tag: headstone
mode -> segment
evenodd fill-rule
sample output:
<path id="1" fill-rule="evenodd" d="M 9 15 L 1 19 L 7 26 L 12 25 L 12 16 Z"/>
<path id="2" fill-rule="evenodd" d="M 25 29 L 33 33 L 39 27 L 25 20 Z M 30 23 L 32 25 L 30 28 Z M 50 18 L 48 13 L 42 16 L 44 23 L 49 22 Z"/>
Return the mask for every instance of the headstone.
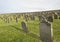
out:
<path id="1" fill-rule="evenodd" d="M 53 22 L 53 17 L 52 16 L 48 16 L 47 19 L 49 22 Z"/>
<path id="2" fill-rule="evenodd" d="M 8 17 L 7 19 L 7 23 L 10 23 L 10 21 Z"/>
<path id="3" fill-rule="evenodd" d="M 28 15 L 25 15 L 24 18 L 27 22 L 28 20 Z"/>
<path id="4" fill-rule="evenodd" d="M 53 33 L 52 28 L 52 24 L 47 22 L 48 21 L 44 21 L 46 20 L 42 18 L 42 20 L 40 22 L 40 37 L 43 42 L 53 42 Z"/>
<path id="5" fill-rule="evenodd" d="M 32 20 L 35 20 L 35 17 L 34 16 L 30 16 L 31 21 Z"/>
<path id="6" fill-rule="evenodd" d="M 12 18 L 12 17 L 10 17 L 10 21 L 14 20 Z"/>
<path id="7" fill-rule="evenodd" d="M 16 16 L 16 23 L 18 23 L 18 18 Z"/>
<path id="8" fill-rule="evenodd" d="M 16 16 L 19 18 L 20 18 L 20 15 Z"/>
<path id="9" fill-rule="evenodd" d="M 58 16 L 56 12 L 55 11 L 54 18 L 54 19 L 58 19 Z"/>
<path id="10" fill-rule="evenodd" d="M 26 32 L 28 32 L 28 28 L 25 22 L 21 22 L 22 27 L 24 32 L 28 33 Z"/>

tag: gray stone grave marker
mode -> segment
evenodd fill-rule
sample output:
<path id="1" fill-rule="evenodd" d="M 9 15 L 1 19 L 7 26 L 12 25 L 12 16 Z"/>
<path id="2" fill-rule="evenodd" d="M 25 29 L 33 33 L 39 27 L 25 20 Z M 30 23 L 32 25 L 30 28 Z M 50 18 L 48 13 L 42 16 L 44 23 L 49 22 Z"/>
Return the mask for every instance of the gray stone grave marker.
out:
<path id="1" fill-rule="evenodd" d="M 54 19 L 58 19 L 58 16 L 56 12 L 55 11 L 54 18 Z"/>
<path id="2" fill-rule="evenodd" d="M 31 15 L 30 18 L 31 20 L 35 20 L 35 17 Z"/>
<path id="3" fill-rule="evenodd" d="M 18 23 L 18 18 L 16 16 L 16 23 Z"/>
<path id="4" fill-rule="evenodd" d="M 40 37 L 43 42 L 53 42 L 53 33 L 52 28 L 52 24 L 48 22 L 43 18 L 41 18 L 40 25 Z"/>
<path id="5" fill-rule="evenodd" d="M 48 18 L 47 16 L 47 20 L 50 22 L 53 22 L 53 18 L 54 17 L 50 16 Z"/>
<path id="6" fill-rule="evenodd" d="M 28 33 L 26 32 L 28 32 L 28 28 L 25 22 L 21 22 L 22 27 L 24 32 Z"/>

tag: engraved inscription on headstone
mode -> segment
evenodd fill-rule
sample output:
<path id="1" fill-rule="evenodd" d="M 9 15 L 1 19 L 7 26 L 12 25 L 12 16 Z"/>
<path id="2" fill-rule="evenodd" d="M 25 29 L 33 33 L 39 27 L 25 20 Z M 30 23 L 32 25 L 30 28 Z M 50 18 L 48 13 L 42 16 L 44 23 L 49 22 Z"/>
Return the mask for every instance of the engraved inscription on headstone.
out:
<path id="1" fill-rule="evenodd" d="M 31 15 L 30 18 L 31 20 L 35 20 L 35 17 Z"/>
<path id="2" fill-rule="evenodd" d="M 40 22 L 41 17 L 42 16 L 38 16 Z"/>

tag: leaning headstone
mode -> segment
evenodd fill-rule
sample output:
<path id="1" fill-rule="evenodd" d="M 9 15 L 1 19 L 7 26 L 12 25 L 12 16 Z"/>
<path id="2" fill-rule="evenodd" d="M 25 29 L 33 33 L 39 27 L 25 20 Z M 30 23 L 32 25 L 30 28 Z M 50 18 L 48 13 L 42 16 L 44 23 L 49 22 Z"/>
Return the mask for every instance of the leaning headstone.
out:
<path id="1" fill-rule="evenodd" d="M 42 16 L 38 16 L 39 22 L 41 18 L 41 17 Z"/>
<path id="2" fill-rule="evenodd" d="M 52 28 L 52 24 L 47 22 L 46 20 L 42 18 L 42 20 L 40 22 L 40 37 L 43 42 L 53 42 L 53 33 Z"/>
<path id="3" fill-rule="evenodd" d="M 8 17 L 5 18 L 6 23 L 10 23 L 10 18 Z"/>
<path id="4" fill-rule="evenodd" d="M 18 23 L 18 18 L 16 16 L 16 23 Z"/>
<path id="5" fill-rule="evenodd" d="M 10 23 L 10 21 L 8 17 L 7 19 L 7 23 Z"/>
<path id="6" fill-rule="evenodd" d="M 12 21 L 12 17 L 10 17 L 10 21 Z"/>
<path id="7" fill-rule="evenodd" d="M 28 33 L 26 32 L 28 32 L 28 28 L 25 22 L 21 22 L 22 27 L 24 32 Z"/>

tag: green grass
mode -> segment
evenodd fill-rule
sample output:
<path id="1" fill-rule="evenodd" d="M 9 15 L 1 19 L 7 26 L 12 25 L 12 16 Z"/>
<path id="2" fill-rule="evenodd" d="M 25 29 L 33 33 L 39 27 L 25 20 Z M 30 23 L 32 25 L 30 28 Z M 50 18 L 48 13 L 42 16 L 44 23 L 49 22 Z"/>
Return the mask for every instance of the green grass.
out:
<path id="1" fill-rule="evenodd" d="M 41 40 L 36 38 L 35 38 L 33 34 L 26 34 L 26 33 L 22 31 L 21 22 L 24 21 L 27 23 L 28 26 L 28 30 L 32 33 L 36 34 L 40 34 L 39 33 L 38 29 L 39 30 L 38 26 L 38 22 L 37 21 L 39 20 L 31 21 L 31 20 L 28 22 L 27 22 L 23 19 L 23 17 L 21 17 L 20 19 L 19 17 L 19 22 L 17 23 L 16 24 L 15 20 L 11 20 L 13 21 L 9 23 L 4 22 L 6 21 L 1 20 L 0 23 L 0 42 L 41 42 Z M 19 29 L 16 29 L 17 28 Z"/>
<path id="2" fill-rule="evenodd" d="M 43 42 L 37 37 L 35 37 L 35 35 L 40 36 L 39 33 L 40 35 L 39 28 L 39 21 L 37 17 L 34 21 L 30 20 L 27 22 L 23 19 L 23 17 L 21 17 L 20 19 L 19 17 L 19 22 L 17 24 L 14 19 L 9 23 L 4 22 L 6 21 L 1 20 L 0 23 L 0 42 Z M 56 19 L 58 20 L 54 20 L 53 25 L 53 30 L 54 38 L 54 42 L 60 42 L 60 20 Z M 22 31 L 21 22 L 24 21 L 25 21 L 28 27 L 29 32 L 33 33 L 32 34 L 28 34 Z"/>
<path id="3" fill-rule="evenodd" d="M 54 38 L 54 42 L 60 42 L 60 20 L 58 19 L 56 20 L 54 20 L 53 24 L 53 28 Z"/>

